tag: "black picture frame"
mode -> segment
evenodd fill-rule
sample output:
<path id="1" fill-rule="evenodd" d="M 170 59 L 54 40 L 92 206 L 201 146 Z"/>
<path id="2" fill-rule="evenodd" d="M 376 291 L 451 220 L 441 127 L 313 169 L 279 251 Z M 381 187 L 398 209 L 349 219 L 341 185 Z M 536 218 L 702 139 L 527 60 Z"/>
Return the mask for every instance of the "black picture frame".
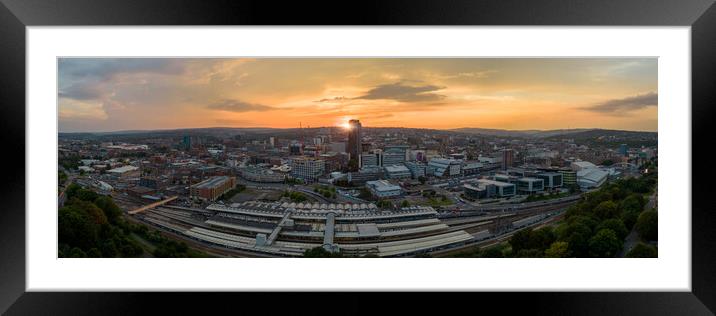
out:
<path id="1" fill-rule="evenodd" d="M 25 177 L 28 166 L 25 161 L 25 86 L 26 26 L 137 25 L 559 25 L 598 26 L 602 25 L 691 26 L 692 90 L 692 152 L 692 164 L 690 172 L 692 176 L 692 292 L 672 293 L 657 292 L 585 293 L 482 293 L 470 295 L 469 305 L 504 306 L 504 301 L 520 301 L 513 307 L 546 314 L 712 314 L 716 309 L 716 237 L 716 216 L 708 195 L 709 179 L 714 179 L 714 169 L 707 164 L 712 159 L 708 152 L 713 143 L 712 122 L 716 100 L 716 9 L 712 0 L 677 0 L 661 1 L 639 0 L 589 1 L 581 0 L 538 0 L 528 1 L 506 0 L 473 1 L 465 0 L 435 1 L 364 1 L 342 4 L 325 1 L 296 2 L 288 1 L 194 1 L 28 0 L 0 0 L 0 95 L 2 114 L 0 118 L 0 142 L 3 146 L 2 196 L 0 215 L 0 310 L 12 314 L 88 314 L 125 313 L 147 311 L 143 304 L 152 306 L 196 298 L 192 293 L 176 293 L 170 297 L 154 294 L 114 293 L 53 293 L 25 292 L 25 193 L 33 188 L 25 187 Z M 376 301 L 366 293 L 355 293 L 346 298 L 328 294 L 311 298 L 322 304 L 335 302 L 341 312 L 366 310 Z M 409 302 L 439 302 L 436 298 L 414 293 Z M 254 294 L 243 294 L 240 299 L 250 302 L 258 300 Z M 207 299 L 220 301 L 224 295 Z M 685 212 L 689 210 L 664 210 Z"/>

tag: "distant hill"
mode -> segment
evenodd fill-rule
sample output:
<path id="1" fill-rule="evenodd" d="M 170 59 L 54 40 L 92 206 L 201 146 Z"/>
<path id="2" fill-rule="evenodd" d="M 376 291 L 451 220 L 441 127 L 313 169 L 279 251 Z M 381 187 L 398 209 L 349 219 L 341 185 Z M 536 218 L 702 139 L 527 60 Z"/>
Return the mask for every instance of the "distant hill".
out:
<path id="1" fill-rule="evenodd" d="M 570 129 L 548 130 L 509 130 L 495 129 L 473 128 L 459 128 L 457 129 L 452 129 L 451 131 L 474 134 L 491 136 L 512 137 L 541 138 L 564 135 L 582 132 L 596 129 Z"/>

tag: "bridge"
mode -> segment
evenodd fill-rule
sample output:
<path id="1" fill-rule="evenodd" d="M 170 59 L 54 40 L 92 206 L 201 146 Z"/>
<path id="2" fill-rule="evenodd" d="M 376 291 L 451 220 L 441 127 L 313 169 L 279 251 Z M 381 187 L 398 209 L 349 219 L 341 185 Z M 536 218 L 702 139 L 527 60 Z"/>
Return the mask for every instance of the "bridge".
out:
<path id="1" fill-rule="evenodd" d="M 266 245 L 270 245 L 277 239 L 280 232 L 285 225 L 289 218 L 290 218 L 291 212 L 286 212 L 282 218 L 274 229 L 269 236 L 266 242 Z"/>
<path id="2" fill-rule="evenodd" d="M 178 198 L 178 196 L 173 196 L 164 200 L 152 203 L 127 212 L 131 215 L 133 215 L 161 205 L 165 204 L 174 200 Z"/>

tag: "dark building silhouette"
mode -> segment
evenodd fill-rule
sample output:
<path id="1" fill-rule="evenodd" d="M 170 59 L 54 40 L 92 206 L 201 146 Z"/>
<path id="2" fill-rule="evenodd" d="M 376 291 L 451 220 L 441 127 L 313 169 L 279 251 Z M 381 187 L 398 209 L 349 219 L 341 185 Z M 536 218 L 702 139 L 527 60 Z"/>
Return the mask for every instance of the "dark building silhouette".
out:
<path id="1" fill-rule="evenodd" d="M 358 159 L 358 158 L 362 152 L 362 145 L 361 141 L 362 137 L 362 126 L 359 120 L 349 120 L 348 142 L 348 146 L 347 150 L 350 155 L 350 159 Z"/>

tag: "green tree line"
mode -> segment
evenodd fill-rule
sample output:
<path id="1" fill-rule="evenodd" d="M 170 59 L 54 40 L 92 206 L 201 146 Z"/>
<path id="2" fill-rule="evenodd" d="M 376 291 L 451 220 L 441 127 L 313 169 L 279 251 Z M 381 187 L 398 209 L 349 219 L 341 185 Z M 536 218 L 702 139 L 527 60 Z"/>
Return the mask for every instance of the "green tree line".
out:
<path id="1" fill-rule="evenodd" d="M 155 246 L 151 254 L 155 257 L 189 257 L 204 256 L 199 252 L 189 249 L 185 243 L 171 240 L 161 235 L 158 231 L 152 230 L 145 226 L 129 223 L 122 216 L 122 211 L 109 196 L 100 195 L 91 190 L 85 189 L 76 184 L 71 184 L 66 191 L 67 201 L 58 213 L 58 238 L 59 242 L 58 257 L 140 257 L 145 253 L 145 249 L 130 235 L 133 233 L 143 238 Z"/>

